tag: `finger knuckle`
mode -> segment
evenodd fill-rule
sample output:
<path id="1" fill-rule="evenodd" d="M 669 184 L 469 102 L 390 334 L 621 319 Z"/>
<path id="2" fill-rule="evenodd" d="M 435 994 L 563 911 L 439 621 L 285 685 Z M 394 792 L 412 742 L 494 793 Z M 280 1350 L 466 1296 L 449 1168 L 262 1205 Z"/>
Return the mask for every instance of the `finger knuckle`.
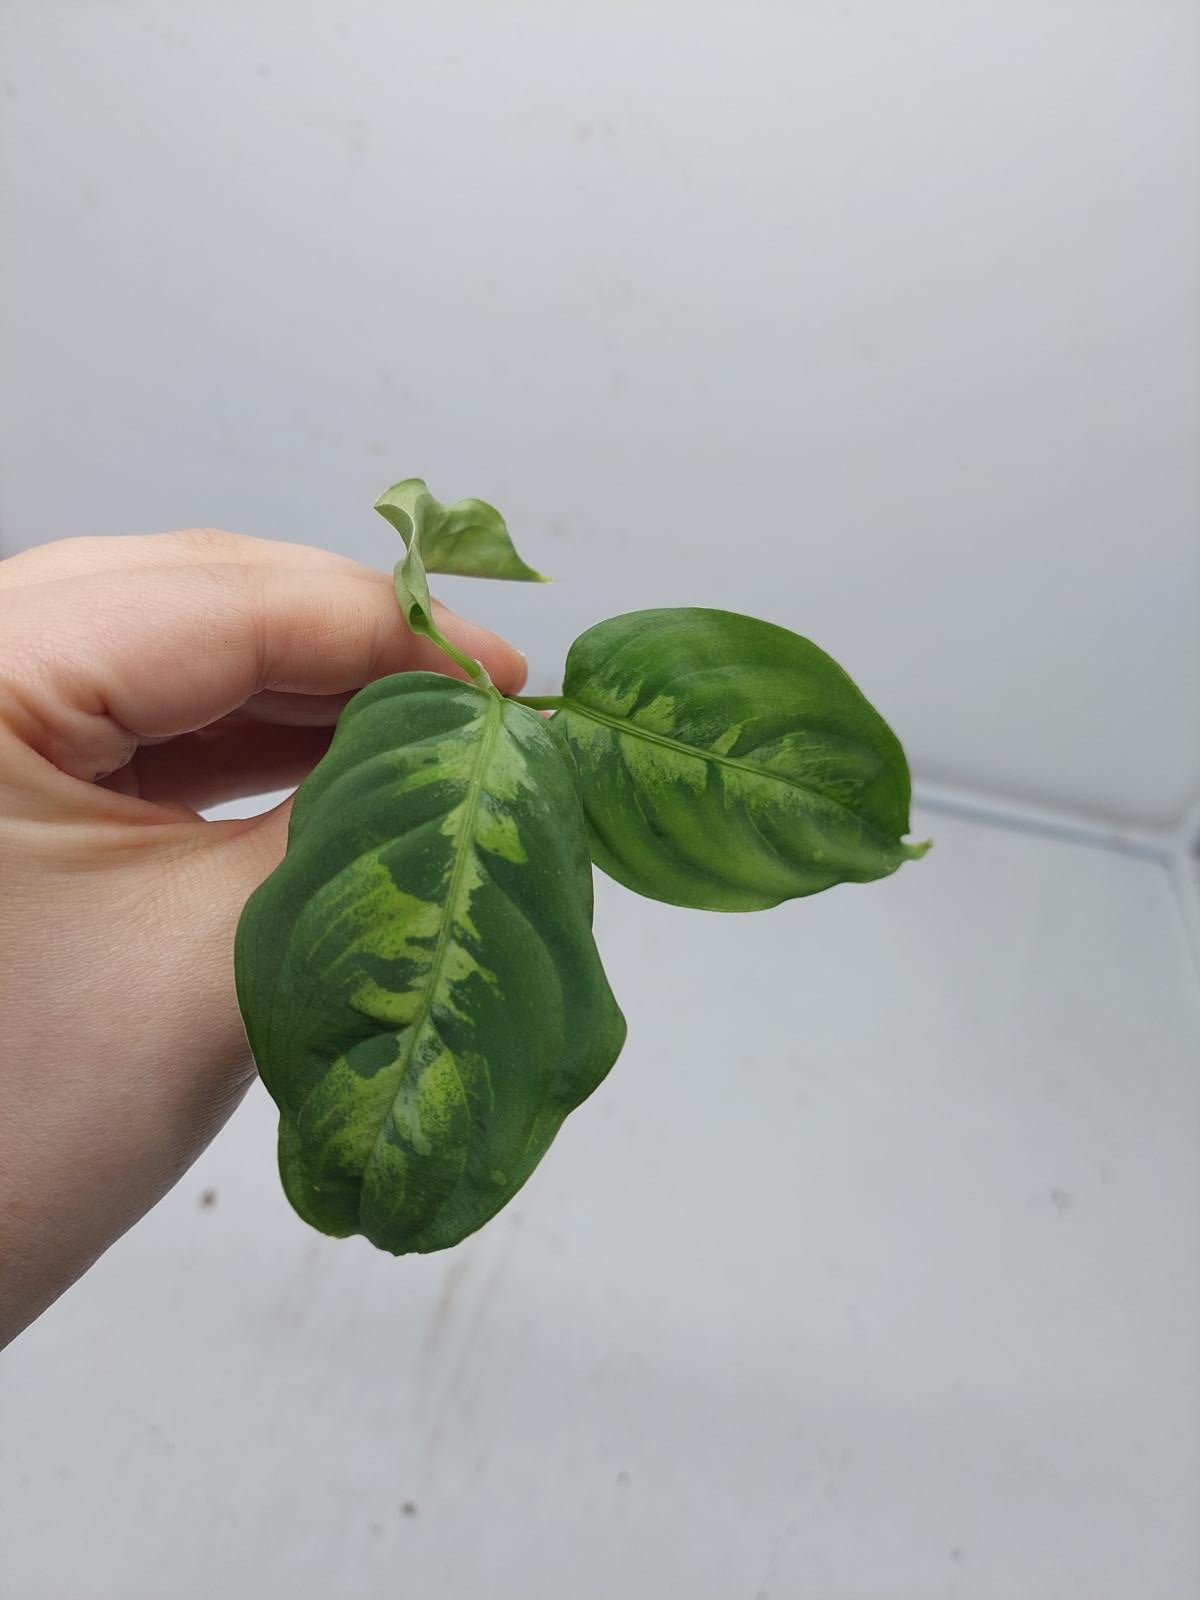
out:
<path id="1" fill-rule="evenodd" d="M 181 550 L 193 555 L 198 561 L 236 561 L 244 552 L 246 536 L 215 528 L 206 527 L 180 530 L 169 536 L 177 542 Z"/>

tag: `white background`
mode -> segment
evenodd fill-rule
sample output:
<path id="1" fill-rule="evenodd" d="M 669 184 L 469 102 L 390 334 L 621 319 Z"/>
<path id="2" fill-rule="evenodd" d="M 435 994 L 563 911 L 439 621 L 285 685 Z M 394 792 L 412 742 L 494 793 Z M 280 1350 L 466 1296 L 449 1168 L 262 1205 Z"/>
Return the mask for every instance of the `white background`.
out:
<path id="1" fill-rule="evenodd" d="M 474 493 L 501 506 L 533 564 L 562 580 L 557 592 L 499 591 L 463 600 L 519 634 L 548 690 L 571 638 L 599 617 L 646 604 L 713 603 L 764 615 L 813 636 L 847 665 L 903 733 L 920 774 L 1164 825 L 1200 794 L 1200 297 L 1200 27 L 1196 7 L 1135 0 L 743 4 L 381 4 L 6 0 L 4 22 L 3 468 L 0 525 L 7 548 L 62 535 L 213 524 L 332 545 L 384 566 L 396 539 L 369 506 L 394 478 L 422 474 L 444 500 Z"/>
<path id="2" fill-rule="evenodd" d="M 179 1189 L 0 1360 L 0 1592 L 6 1600 L 424 1600 L 791 1600 L 1190 1600 L 1200 1589 L 1200 988 L 1186 930 L 1196 911 L 1183 817 L 1200 799 L 1200 24 L 1195 6 L 1139 0 L 487 4 L 2 0 L 0 4 L 0 545 L 205 523 L 324 544 L 388 566 L 396 540 L 369 505 L 392 478 L 419 472 L 439 496 L 493 499 L 554 589 L 443 584 L 445 594 L 526 646 L 535 690 L 550 690 L 569 639 L 599 617 L 639 605 L 709 603 L 755 612 L 809 634 L 840 658 L 903 735 L 925 798 L 975 818 L 919 813 L 936 851 L 892 880 L 748 918 L 710 918 L 645 904 L 601 883 L 597 931 L 632 1030 L 627 1053 L 507 1214 L 451 1256 L 401 1262 L 307 1233 L 278 1194 L 266 1096 L 253 1096 Z"/>

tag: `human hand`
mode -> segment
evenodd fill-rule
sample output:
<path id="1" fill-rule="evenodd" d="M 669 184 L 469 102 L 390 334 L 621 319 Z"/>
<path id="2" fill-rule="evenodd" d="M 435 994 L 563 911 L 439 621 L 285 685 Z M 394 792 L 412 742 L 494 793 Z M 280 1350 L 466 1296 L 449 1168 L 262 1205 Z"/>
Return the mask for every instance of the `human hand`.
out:
<path id="1" fill-rule="evenodd" d="M 241 906 L 283 855 L 290 801 L 252 820 L 204 821 L 194 808 L 296 784 L 322 755 L 339 711 L 353 692 L 376 677 L 405 669 L 449 670 L 446 656 L 406 630 L 387 576 L 318 549 L 207 531 L 57 542 L 0 562 L 0 1281 L 0 1346 L 26 1325 L 178 1179 L 229 1115 L 254 1075 L 233 989 L 233 939 Z M 461 649 L 482 660 L 499 688 L 512 693 L 525 681 L 524 658 L 497 637 L 442 610 L 438 624 Z"/>

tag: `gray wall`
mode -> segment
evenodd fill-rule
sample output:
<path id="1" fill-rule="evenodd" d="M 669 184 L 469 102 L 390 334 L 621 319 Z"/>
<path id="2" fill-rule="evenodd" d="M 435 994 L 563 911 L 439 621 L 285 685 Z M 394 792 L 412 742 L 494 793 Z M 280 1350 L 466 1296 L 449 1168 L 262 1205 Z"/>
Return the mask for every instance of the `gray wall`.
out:
<path id="1" fill-rule="evenodd" d="M 643 604 L 709 602 L 761 613 L 814 637 L 840 657 L 904 735 L 920 775 L 1142 823 L 1169 824 L 1200 791 L 1200 540 L 1196 8 L 1175 3 L 641 4 L 346 4 L 9 1 L 3 6 L 0 519 L 6 549 L 78 532 L 215 524 L 333 546 L 385 565 L 394 539 L 368 508 L 385 483 L 418 473 L 445 499 L 475 493 L 501 505 L 532 561 L 563 580 L 555 591 L 446 593 L 515 634 L 533 657 L 535 687 L 550 688 L 569 639 L 600 616 Z"/>

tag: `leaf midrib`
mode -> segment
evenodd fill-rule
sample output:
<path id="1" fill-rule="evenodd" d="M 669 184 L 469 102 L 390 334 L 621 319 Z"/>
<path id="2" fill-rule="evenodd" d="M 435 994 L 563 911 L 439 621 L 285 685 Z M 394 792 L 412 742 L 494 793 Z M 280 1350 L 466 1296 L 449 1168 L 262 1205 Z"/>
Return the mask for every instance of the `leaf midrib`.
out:
<path id="1" fill-rule="evenodd" d="M 477 757 L 463 802 L 463 818 L 437 939 L 431 954 L 421 1001 L 412 1020 L 407 1026 L 408 1037 L 400 1056 L 397 1091 L 383 1119 L 363 1167 L 363 1181 L 382 1144 L 387 1123 L 408 1071 L 416 1041 L 429 1020 L 446 953 L 457 918 L 457 905 L 469 856 L 472 852 L 476 819 L 483 794 L 484 780 L 502 723 L 504 701 L 497 691 L 491 690 L 488 694 L 487 725 L 480 740 Z M 451 1052 L 451 1062 L 465 1100 L 465 1089 L 458 1063 Z M 359 1183 L 359 1217 L 360 1223 L 364 1185 Z"/>
<path id="2" fill-rule="evenodd" d="M 617 732 L 655 744 L 689 757 L 743 772 L 755 777 L 781 783 L 847 814 L 863 829 L 877 839 L 886 842 L 885 836 L 850 806 L 812 786 L 782 774 L 738 758 L 722 755 L 665 735 L 655 733 L 628 719 L 601 712 L 568 696 L 563 696 L 561 702 L 562 709 L 573 711 Z"/>

